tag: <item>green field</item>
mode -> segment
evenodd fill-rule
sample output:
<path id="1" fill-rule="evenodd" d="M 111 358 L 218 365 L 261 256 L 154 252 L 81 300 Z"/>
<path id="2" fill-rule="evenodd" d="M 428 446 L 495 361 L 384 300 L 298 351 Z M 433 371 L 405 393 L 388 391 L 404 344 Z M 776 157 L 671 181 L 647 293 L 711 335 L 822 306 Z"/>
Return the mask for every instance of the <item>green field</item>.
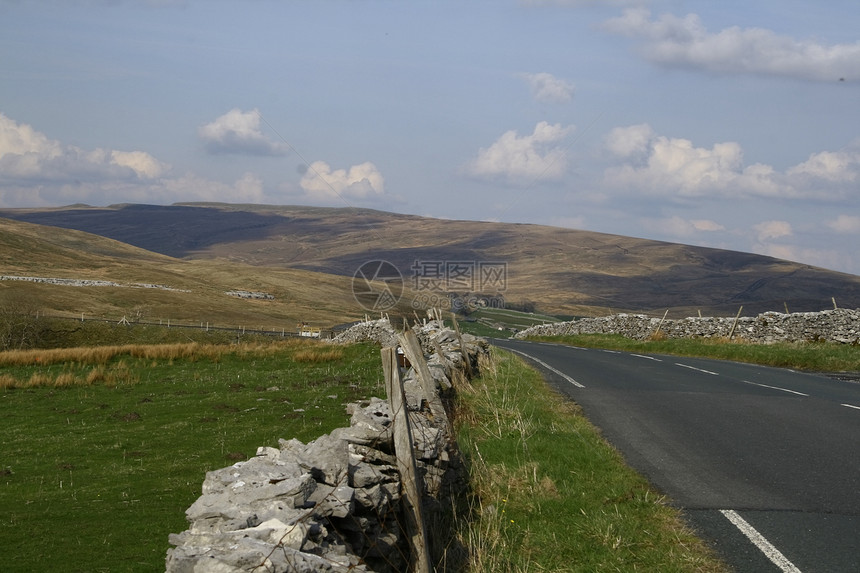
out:
<path id="1" fill-rule="evenodd" d="M 71 332 L 74 347 L 0 352 L 0 554 L 6 571 L 35 571 L 55 562 L 64 571 L 163 571 L 169 535 L 188 528 L 183 513 L 198 497 L 206 471 L 221 468 L 253 455 L 259 446 L 277 446 L 279 437 L 307 442 L 348 423 L 345 403 L 383 395 L 378 346 L 368 344 L 334 347 L 311 340 L 246 337 L 241 345 L 216 333 L 187 331 L 176 341 L 165 329 L 105 325 Z M 457 534 L 469 551 L 470 571 L 722 571 L 706 547 L 686 530 L 677 512 L 632 471 L 572 404 L 550 391 L 537 372 L 506 352 L 495 351 L 479 379 L 460 389 L 457 415 L 460 444 L 470 463 L 472 503 L 459 517 Z M 632 341 L 618 337 L 587 336 L 561 339 L 565 343 L 619 348 L 638 352 L 687 353 L 813 369 L 860 371 L 860 347 L 823 344 L 757 346 L 695 341 Z"/>
<path id="2" fill-rule="evenodd" d="M 163 571 L 169 533 L 187 529 L 184 512 L 199 496 L 205 473 L 253 456 L 258 446 L 277 446 L 279 438 L 309 441 L 349 422 L 343 404 L 382 393 L 378 348 L 366 344 L 335 349 L 301 339 L 268 345 L 221 346 L 217 353 L 204 344 L 179 359 L 142 352 L 143 347 L 130 347 L 106 360 L 86 358 L 87 353 L 51 362 L 50 352 L 34 352 L 29 364 L 0 366 L 5 385 L 0 390 L 0 434 L 2 438 L 0 465 L 0 554 L 4 571 L 38 571 L 49 567 L 65 571 Z M 88 383 L 94 370 L 103 372 Z"/>
<path id="3" fill-rule="evenodd" d="M 462 330 L 480 336 L 507 338 L 515 332 L 540 324 L 559 322 L 560 318 L 538 313 L 530 313 L 507 309 L 481 308 L 472 312 L 465 318 L 460 318 Z"/>

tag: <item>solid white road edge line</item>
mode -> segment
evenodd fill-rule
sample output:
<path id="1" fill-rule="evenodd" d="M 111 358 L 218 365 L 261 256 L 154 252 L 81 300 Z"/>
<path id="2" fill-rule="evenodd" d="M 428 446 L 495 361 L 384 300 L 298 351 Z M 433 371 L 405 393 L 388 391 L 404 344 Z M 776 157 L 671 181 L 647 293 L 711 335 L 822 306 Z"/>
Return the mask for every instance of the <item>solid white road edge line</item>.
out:
<path id="1" fill-rule="evenodd" d="M 720 510 L 721 513 L 733 524 L 755 545 L 765 554 L 765 556 L 785 573 L 803 573 L 762 535 L 737 513 L 733 510 Z"/>
<path id="2" fill-rule="evenodd" d="M 718 373 L 703 369 L 688 365 L 680 363 L 675 363 L 675 365 L 686 368 L 705 373 L 712 375 L 718 376 L 719 374 Z"/>
<path id="3" fill-rule="evenodd" d="M 659 362 L 663 361 L 659 359 L 651 356 L 637 354 L 631 353 L 630 356 L 642 358 L 651 360 Z"/>
<path id="4" fill-rule="evenodd" d="M 521 351 L 509 348 L 507 349 L 511 351 L 522 355 L 536 362 L 545 368 L 551 371 L 560 376 L 566 380 L 573 385 L 580 388 L 585 388 L 585 386 L 581 384 L 569 376 L 549 365 L 541 360 L 536 358 Z"/>

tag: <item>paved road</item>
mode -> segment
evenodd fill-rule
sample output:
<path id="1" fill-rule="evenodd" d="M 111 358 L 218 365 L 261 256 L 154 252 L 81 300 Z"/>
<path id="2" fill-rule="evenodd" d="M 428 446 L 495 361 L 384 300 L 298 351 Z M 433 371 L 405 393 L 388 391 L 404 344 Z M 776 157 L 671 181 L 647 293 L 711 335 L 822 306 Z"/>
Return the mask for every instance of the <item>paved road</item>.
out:
<path id="1" fill-rule="evenodd" d="M 531 356 L 553 386 L 571 397 L 632 466 L 684 511 L 690 522 L 738 572 L 860 573 L 860 384 L 786 370 L 723 361 L 655 355 L 650 356 L 539 343 L 497 339 L 493 344 Z"/>

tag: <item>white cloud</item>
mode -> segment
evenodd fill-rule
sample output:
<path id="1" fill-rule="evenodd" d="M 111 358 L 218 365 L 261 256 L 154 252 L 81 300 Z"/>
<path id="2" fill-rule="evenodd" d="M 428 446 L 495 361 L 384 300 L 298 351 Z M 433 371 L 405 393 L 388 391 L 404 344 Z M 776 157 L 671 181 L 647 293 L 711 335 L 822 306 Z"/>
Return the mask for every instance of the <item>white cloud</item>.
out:
<path id="1" fill-rule="evenodd" d="M 640 124 L 627 127 L 618 127 L 611 130 L 605 140 L 606 146 L 612 153 L 621 157 L 627 157 L 645 154 L 650 148 L 651 142 L 654 137 L 654 130 L 647 124 Z"/>
<path id="2" fill-rule="evenodd" d="M 736 142 L 715 143 L 711 148 L 697 147 L 688 139 L 668 137 L 656 134 L 647 123 L 612 129 L 604 140 L 605 147 L 620 163 L 606 169 L 603 180 L 612 187 L 626 188 L 647 194 L 680 197 L 774 197 L 798 199 L 840 200 L 852 195 L 860 176 L 860 150 L 856 146 L 839 152 L 822 152 L 813 154 L 807 161 L 790 168 L 783 173 L 777 171 L 771 166 L 759 163 L 745 166 L 742 147 Z"/>
<path id="3" fill-rule="evenodd" d="M 506 179 L 509 183 L 526 184 L 539 180 L 547 180 L 558 179 L 566 172 L 568 164 L 565 148 L 558 144 L 574 130 L 573 126 L 564 127 L 560 124 L 552 124 L 542 121 L 537 124 L 532 134 L 520 137 L 514 129 L 505 133 L 489 147 L 480 149 L 476 158 L 465 168 L 466 174 L 485 179 Z"/>
<path id="4" fill-rule="evenodd" d="M 716 33 L 708 32 L 697 14 L 689 14 L 681 18 L 667 13 L 652 21 L 650 11 L 644 8 L 632 8 L 624 11 L 622 16 L 607 21 L 604 26 L 608 31 L 641 39 L 643 53 L 649 60 L 663 65 L 700 68 L 710 72 L 763 74 L 819 81 L 860 81 L 860 43 L 825 45 L 812 40 L 800 40 L 777 34 L 769 29 L 729 27 Z"/>
<path id="5" fill-rule="evenodd" d="M 262 180 L 254 174 L 247 173 L 234 183 L 230 184 L 209 180 L 191 173 L 180 176 L 169 176 L 171 167 L 143 151 L 126 151 L 101 149 L 85 150 L 53 140 L 25 124 L 20 124 L 0 113 L 0 207 L 34 207 L 62 205 L 80 202 L 101 205 L 123 202 L 152 203 L 171 203 L 181 201 L 213 201 L 253 203 L 276 202 L 277 198 L 266 194 Z"/>
<path id="6" fill-rule="evenodd" d="M 325 201 L 356 199 L 369 199 L 385 195 L 383 176 L 373 163 L 367 162 L 352 166 L 348 169 L 341 169 L 333 170 L 325 161 L 314 161 L 305 173 L 300 183 L 301 188 L 305 191 L 310 199 Z"/>
<path id="7" fill-rule="evenodd" d="M 843 214 L 838 216 L 835 220 L 829 221 L 826 224 L 829 228 L 839 233 L 852 234 L 860 234 L 860 216 L 846 215 Z"/>
<path id="8" fill-rule="evenodd" d="M 212 122 L 202 126 L 198 130 L 198 134 L 208 152 L 215 154 L 236 154 L 266 156 L 278 156 L 286 154 L 289 150 L 289 146 L 282 142 L 271 139 L 261 131 L 261 117 L 257 109 L 245 112 L 235 108 L 218 117 Z"/>
<path id="9" fill-rule="evenodd" d="M 757 234 L 757 238 L 760 242 L 764 242 L 768 241 L 793 236 L 793 231 L 792 226 L 787 221 L 764 221 L 753 226 L 753 230 Z"/>
<path id="10" fill-rule="evenodd" d="M 142 178 L 156 178 L 163 174 L 166 166 L 146 152 L 138 151 L 127 152 L 119 151 L 110 152 L 111 164 L 130 168 Z"/>
<path id="11" fill-rule="evenodd" d="M 812 154 L 808 160 L 789 169 L 786 173 L 791 176 L 808 176 L 825 180 L 830 182 L 841 183 L 853 182 L 860 179 L 860 153 L 856 151 L 843 151 L 833 152 L 825 151 L 818 153 Z"/>
<path id="12" fill-rule="evenodd" d="M 111 182 L 127 182 L 157 179 L 171 167 L 143 151 L 124 151 L 97 149 L 88 151 L 53 140 L 25 124 L 20 124 L 0 113 L 0 189 L 12 186 L 19 186 L 73 183 L 84 181 Z"/>
<path id="13" fill-rule="evenodd" d="M 574 89 L 574 85 L 570 82 L 554 76 L 548 73 L 543 72 L 532 74 L 525 73 L 520 75 L 529 85 L 533 98 L 537 101 L 552 103 L 566 103 L 572 100 Z"/>

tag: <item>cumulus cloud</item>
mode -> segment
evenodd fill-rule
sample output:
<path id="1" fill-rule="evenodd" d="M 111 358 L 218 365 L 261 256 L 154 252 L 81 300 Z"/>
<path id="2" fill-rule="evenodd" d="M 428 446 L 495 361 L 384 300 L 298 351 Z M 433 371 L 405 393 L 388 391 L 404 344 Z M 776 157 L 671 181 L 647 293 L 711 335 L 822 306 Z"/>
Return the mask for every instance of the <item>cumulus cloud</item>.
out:
<path id="1" fill-rule="evenodd" d="M 125 151 L 97 149 L 87 151 L 77 147 L 63 144 L 46 136 L 25 124 L 20 124 L 0 113 L 0 187 L 71 183 L 83 181 L 116 182 L 131 182 L 156 179 L 169 170 L 170 166 L 143 151 Z"/>
<path id="2" fill-rule="evenodd" d="M 367 162 L 352 166 L 347 169 L 339 169 L 333 170 L 325 161 L 314 161 L 305 173 L 300 182 L 301 188 L 305 191 L 309 198 L 324 201 L 359 199 L 370 199 L 383 196 L 385 192 L 384 185 L 384 177 L 373 163 Z"/>
<path id="3" fill-rule="evenodd" d="M 787 172 L 788 176 L 817 178 L 831 182 L 840 183 L 848 183 L 860 180 L 860 153 L 856 150 L 851 151 L 843 150 L 844 151 L 832 152 L 826 151 L 812 154 L 808 160 L 791 168 Z"/>
<path id="4" fill-rule="evenodd" d="M 81 202 L 100 205 L 122 202 L 151 203 L 169 203 L 181 201 L 219 201 L 253 203 L 276 202 L 278 198 L 267 195 L 263 182 L 257 175 L 246 173 L 232 184 L 209 180 L 191 173 L 176 175 L 171 173 L 171 167 L 145 152 L 100 149 L 86 150 L 54 140 L 25 124 L 18 123 L 0 113 L 0 207 L 30 207 L 53 206 Z"/>
<path id="5" fill-rule="evenodd" d="M 572 100 L 574 90 L 574 86 L 571 82 L 558 78 L 548 73 L 543 72 L 532 74 L 525 73 L 520 76 L 526 81 L 530 88 L 533 98 L 537 101 L 551 103 L 566 103 Z"/>
<path id="6" fill-rule="evenodd" d="M 289 150 L 289 146 L 284 143 L 267 137 L 261 130 L 261 117 L 257 109 L 245 112 L 235 107 L 212 122 L 202 126 L 198 130 L 198 134 L 208 152 L 214 154 L 236 154 L 262 156 L 278 156 L 286 154 Z"/>
<path id="7" fill-rule="evenodd" d="M 699 68 L 710 72 L 763 74 L 817 81 L 860 81 L 860 43 L 827 45 L 811 40 L 801 40 L 781 35 L 767 29 L 730 27 L 715 33 L 707 31 L 698 15 L 692 13 L 682 17 L 666 14 L 652 20 L 650 10 L 643 8 L 632 8 L 624 11 L 622 16 L 607 21 L 604 26 L 607 31 L 642 40 L 641 48 L 646 58 L 660 65 Z"/>
<path id="8" fill-rule="evenodd" d="M 476 158 L 465 167 L 466 174 L 483 179 L 502 179 L 514 184 L 526 184 L 538 180 L 550 180 L 560 178 L 567 170 L 568 162 L 565 148 L 559 143 L 573 131 L 573 126 L 564 127 L 560 124 L 551 124 L 544 121 L 538 123 L 531 135 L 519 136 L 515 130 L 507 131 L 489 147 L 480 149 Z"/>
<path id="9" fill-rule="evenodd" d="M 800 199 L 840 200 L 852 194 L 860 175 L 860 150 L 855 147 L 837 152 L 823 152 L 812 154 L 808 160 L 779 173 L 771 166 L 759 163 L 745 165 L 742 147 L 736 142 L 715 143 L 712 147 L 696 147 L 691 140 L 658 135 L 647 123 L 612 129 L 604 140 L 605 147 L 618 163 L 604 172 L 605 182 L 614 187 L 634 189 L 646 194 L 672 196 L 680 198 L 729 196 L 734 197 L 774 197 Z"/>
<path id="10" fill-rule="evenodd" d="M 831 229 L 839 233 L 850 234 L 860 234 L 860 216 L 846 215 L 839 215 L 836 219 L 827 222 L 826 225 Z"/>
<path id="11" fill-rule="evenodd" d="M 773 220 L 759 223 L 753 226 L 753 230 L 757 235 L 757 239 L 761 242 L 766 242 L 774 239 L 778 239 L 793 236 L 793 231 L 792 226 L 787 221 L 777 221 Z"/>

